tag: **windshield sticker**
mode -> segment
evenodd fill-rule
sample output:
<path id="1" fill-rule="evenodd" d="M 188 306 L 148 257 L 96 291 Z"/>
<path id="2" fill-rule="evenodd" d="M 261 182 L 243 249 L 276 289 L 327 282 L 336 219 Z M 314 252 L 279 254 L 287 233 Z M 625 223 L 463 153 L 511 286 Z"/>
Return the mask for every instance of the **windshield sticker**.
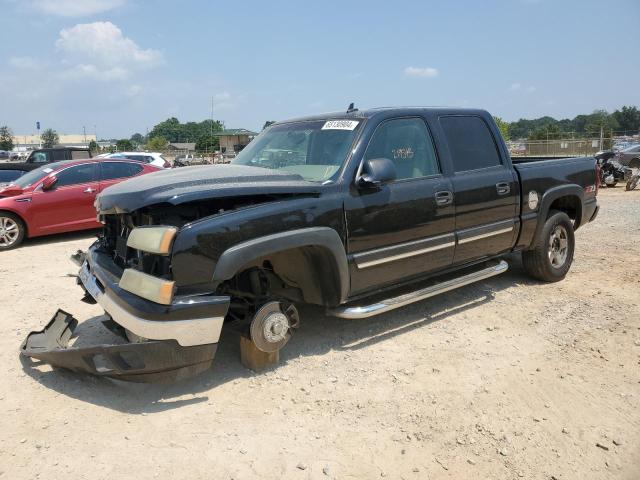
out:
<path id="1" fill-rule="evenodd" d="M 338 130 L 346 130 L 353 131 L 359 123 L 359 121 L 349 120 L 329 120 L 323 125 L 322 130 L 327 130 L 331 129 Z"/>
<path id="2" fill-rule="evenodd" d="M 47 168 L 43 169 L 43 172 L 48 174 L 49 173 L 50 173 L 54 170 L 51 168 Z"/>

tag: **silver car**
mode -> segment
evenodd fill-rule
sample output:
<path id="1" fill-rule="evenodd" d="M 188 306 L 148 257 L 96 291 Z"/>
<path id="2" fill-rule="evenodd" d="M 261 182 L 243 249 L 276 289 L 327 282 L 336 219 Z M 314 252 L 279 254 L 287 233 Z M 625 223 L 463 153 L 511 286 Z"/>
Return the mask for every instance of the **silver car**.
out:
<path id="1" fill-rule="evenodd" d="M 627 166 L 633 168 L 640 168 L 640 145 L 632 145 L 616 153 L 615 160 L 623 166 Z"/>

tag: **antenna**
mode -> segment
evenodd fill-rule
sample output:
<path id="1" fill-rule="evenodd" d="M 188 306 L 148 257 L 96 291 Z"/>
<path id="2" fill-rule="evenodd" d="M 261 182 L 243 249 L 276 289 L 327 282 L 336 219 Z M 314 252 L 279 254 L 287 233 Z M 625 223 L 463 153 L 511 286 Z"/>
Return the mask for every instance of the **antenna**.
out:
<path id="1" fill-rule="evenodd" d="M 352 113 L 358 111 L 358 109 L 354 107 L 354 102 L 351 102 L 348 107 L 347 109 L 347 113 Z"/>

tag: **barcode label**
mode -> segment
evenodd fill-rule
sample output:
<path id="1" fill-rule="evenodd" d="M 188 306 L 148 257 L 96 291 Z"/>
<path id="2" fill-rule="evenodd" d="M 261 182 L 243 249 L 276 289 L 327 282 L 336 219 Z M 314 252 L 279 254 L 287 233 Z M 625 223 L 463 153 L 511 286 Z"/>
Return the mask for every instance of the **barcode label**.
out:
<path id="1" fill-rule="evenodd" d="M 334 129 L 341 130 L 354 130 L 359 123 L 359 121 L 349 120 L 330 120 L 323 125 L 322 130 Z"/>

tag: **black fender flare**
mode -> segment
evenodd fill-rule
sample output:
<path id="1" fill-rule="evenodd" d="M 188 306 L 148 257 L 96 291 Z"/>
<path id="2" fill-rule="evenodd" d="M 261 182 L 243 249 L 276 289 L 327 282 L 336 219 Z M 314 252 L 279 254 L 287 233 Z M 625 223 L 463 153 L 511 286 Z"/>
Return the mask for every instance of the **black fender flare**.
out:
<path id="1" fill-rule="evenodd" d="M 583 188 L 575 184 L 567 184 L 551 188 L 543 194 L 538 210 L 538 221 L 532 241 L 539 235 L 543 227 L 551 206 L 554 201 L 562 197 L 569 196 L 579 197 L 580 209 L 576 213 L 576 220 L 575 218 L 576 230 L 582 223 L 582 213 L 584 210 L 584 192 Z"/>
<path id="2" fill-rule="evenodd" d="M 328 227 L 312 227 L 287 231 L 260 237 L 237 244 L 224 251 L 217 263 L 213 275 L 213 282 L 219 282 L 230 279 L 237 274 L 242 267 L 252 261 L 275 253 L 298 248 L 311 247 L 319 247 L 329 251 L 335 262 L 337 278 L 339 282 L 340 303 L 344 302 L 348 297 L 350 285 L 350 278 L 347 258 L 344 246 L 337 231 Z"/>

